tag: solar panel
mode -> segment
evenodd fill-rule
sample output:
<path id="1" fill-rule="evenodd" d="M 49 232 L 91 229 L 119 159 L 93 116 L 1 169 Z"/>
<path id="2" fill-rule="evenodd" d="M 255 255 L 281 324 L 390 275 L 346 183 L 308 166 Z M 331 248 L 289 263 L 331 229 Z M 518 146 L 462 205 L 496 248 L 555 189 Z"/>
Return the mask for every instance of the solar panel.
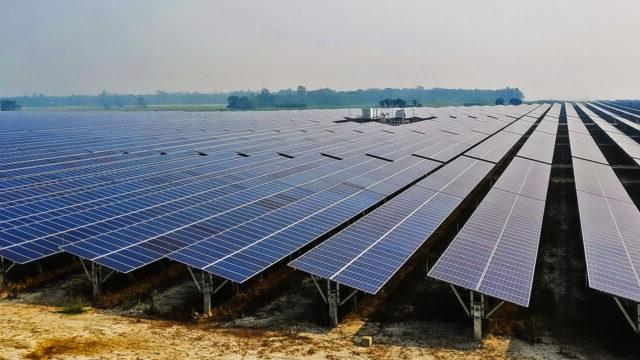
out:
<path id="1" fill-rule="evenodd" d="M 577 191 L 582 191 L 598 195 L 625 202 L 631 202 L 629 196 L 611 167 L 609 166 L 589 161 L 582 160 L 578 158 L 573 158 L 573 168 L 576 187 Z"/>
<path id="2" fill-rule="evenodd" d="M 640 236 L 640 214 L 634 204 L 627 202 L 623 202 L 602 196 L 594 195 L 586 192 L 578 191 L 578 203 L 580 215 L 582 236 L 585 250 L 589 286 L 594 289 L 635 301 L 640 301 L 640 283 L 638 279 L 640 268 L 639 254 L 640 244 L 638 240 Z"/>
<path id="3" fill-rule="evenodd" d="M 0 195 L 3 205 L 0 215 L 0 254 L 21 264 L 59 252 L 64 244 L 89 260 L 99 256 L 117 269 L 131 269 L 157 259 L 194 241 L 182 227 L 200 236 L 212 236 L 245 221 L 292 206 L 335 183 L 310 182 L 333 171 L 334 181 L 346 180 L 334 173 L 354 164 L 349 159 L 365 152 L 382 153 L 395 162 L 431 143 L 441 143 L 446 139 L 455 139 L 447 149 L 433 149 L 436 160 L 449 161 L 513 119 L 486 115 L 484 108 L 453 109 L 459 121 L 429 121 L 396 128 L 380 124 L 334 123 L 335 118 L 347 115 L 346 111 L 285 111 L 274 113 L 224 113 L 208 119 L 209 114 L 182 114 L 179 120 L 169 114 L 101 114 L 91 114 L 89 120 L 81 114 L 53 115 L 44 125 L 24 120 L 31 114 L 19 114 L 20 120 L 1 124 L 8 130 L 0 133 L 0 148 L 5 156 L 0 161 Z M 351 199 L 322 211 L 323 225 L 313 224 L 318 229 L 371 206 L 376 201 L 395 192 L 437 165 L 415 157 L 418 163 L 431 165 L 401 172 L 405 177 L 381 170 L 373 175 L 354 177 L 334 189 L 338 195 L 356 194 Z M 471 187 L 459 178 L 450 187 L 452 194 Z M 519 114 L 534 107 L 504 108 L 504 113 Z M 300 222 L 299 232 L 312 224 L 311 218 Z M 206 222 L 213 213 L 219 222 Z M 325 151 L 334 158 L 319 155 Z"/>
<path id="4" fill-rule="evenodd" d="M 303 271 L 329 279 L 369 293 L 375 294 L 428 238 L 487 174 L 494 165 L 483 161 L 464 157 L 460 157 L 436 172 L 339 233 L 292 262 L 290 266 Z"/>
<path id="5" fill-rule="evenodd" d="M 524 306 L 528 306 L 531 291 L 551 165 L 516 157 L 511 163 L 433 268 L 429 273 L 431 277 Z"/>
<path id="6" fill-rule="evenodd" d="M 607 115 L 611 116 L 616 121 L 622 122 L 624 124 L 636 130 L 640 131 L 640 124 L 619 116 L 606 109 L 606 105 L 603 105 L 603 107 L 599 106 L 597 106 L 601 104 L 598 104 L 590 103 L 588 104 L 601 111 Z M 639 115 L 628 113 L 627 111 L 627 114 L 632 116 L 633 118 L 640 119 Z"/>
<path id="7" fill-rule="evenodd" d="M 558 122 L 556 118 L 555 121 L 549 121 L 549 117 L 545 117 L 545 119 L 540 122 L 537 126 L 535 131 L 538 131 L 543 132 L 547 134 L 555 136 L 557 134 Z"/>
<path id="8" fill-rule="evenodd" d="M 204 270 L 237 282 L 243 282 L 313 241 L 319 237 L 383 199 L 383 195 L 372 192 L 367 188 L 363 188 L 349 196 L 338 200 L 334 200 L 335 204 L 319 204 L 315 199 L 300 205 L 294 205 L 295 209 L 289 209 L 283 210 L 289 215 L 288 220 L 300 219 L 287 225 L 283 224 L 277 229 L 272 229 L 271 233 L 255 237 L 254 243 L 248 245 L 237 251 L 217 259 L 209 259 L 210 263 L 204 267 Z M 254 223 L 272 223 L 271 219 L 265 218 L 243 226 L 251 227 L 258 225 Z M 251 262 L 246 259 L 260 258 L 260 254 L 269 254 L 263 262 Z M 211 248 L 208 244 L 217 242 L 213 238 L 206 240 L 207 246 L 199 249 L 206 249 Z M 184 259 L 184 251 L 178 251 L 178 257 Z M 273 214 L 280 218 L 283 214 Z M 313 209 L 317 212 L 309 214 Z M 173 253 L 169 258 L 175 258 Z"/>
<path id="9" fill-rule="evenodd" d="M 424 149 L 414 152 L 413 155 L 426 159 L 434 160 L 442 162 L 446 162 L 457 156 L 466 150 L 471 146 L 458 142 L 450 138 L 447 138 L 432 145 Z"/>
<path id="10" fill-rule="evenodd" d="M 503 131 L 516 134 L 519 135 L 523 135 L 530 129 L 533 124 L 533 122 L 527 121 L 520 119 L 506 127 L 505 127 Z"/>
<path id="11" fill-rule="evenodd" d="M 480 180 L 485 175 L 493 168 L 493 164 L 464 156 L 462 156 L 452 162 L 429 176 L 415 185 L 439 191 L 445 191 L 450 194 L 461 197 L 466 196 L 478 183 L 474 182 L 480 175 Z"/>
<path id="12" fill-rule="evenodd" d="M 542 201 L 546 201 L 548 183 L 550 174 L 551 167 L 550 165 L 522 158 L 515 157 L 511 162 L 507 168 L 496 182 L 493 187 Z"/>
<path id="13" fill-rule="evenodd" d="M 640 240 L 640 213 L 611 168 L 607 165 L 588 161 L 573 156 L 573 164 L 582 236 L 585 253 L 589 286 L 603 292 L 635 301 L 640 301 Z M 573 152 L 575 138 L 570 138 Z"/>
<path id="14" fill-rule="evenodd" d="M 553 135 L 543 132 L 534 131 L 527 141 L 517 154 L 518 156 L 542 162 L 550 164 L 552 163 L 555 146 L 555 135 Z"/>
<path id="15" fill-rule="evenodd" d="M 476 158 L 495 163 L 498 163 L 515 145 L 521 137 L 521 135 L 515 134 L 510 132 L 502 131 L 483 142 L 472 149 L 465 153 L 465 155 Z M 531 123 L 526 123 L 530 127 Z"/>
<path id="16" fill-rule="evenodd" d="M 178 248 L 172 247 L 161 253 L 145 255 L 144 247 L 161 237 L 170 238 L 179 248 L 189 244 L 192 237 L 195 242 L 198 236 L 191 233 L 193 226 L 206 222 L 210 227 L 215 226 L 216 232 L 263 214 L 310 195 L 317 190 L 303 186 L 304 184 L 322 179 L 322 186 L 329 186 L 335 182 L 341 182 L 345 170 L 356 171 L 351 167 L 359 165 L 366 172 L 368 164 L 380 161 L 364 159 L 349 167 L 344 167 L 343 162 L 337 162 L 341 167 L 330 166 L 335 170 L 313 175 L 311 180 L 299 174 L 294 175 L 289 181 L 277 180 L 222 197 L 213 198 L 206 203 L 198 204 L 122 230 L 118 230 L 111 234 L 88 239 L 66 246 L 64 250 L 114 268 L 125 273 L 157 259 Z M 98 252 L 93 247 L 108 241 L 115 236 L 119 238 L 122 245 L 103 250 Z M 150 223 L 174 223 L 167 229 L 161 227 L 150 231 Z M 122 264 L 117 267 L 108 260 L 114 258 Z M 173 231 L 180 231 L 176 237 L 170 236 Z M 290 199 L 280 199 L 278 205 L 278 198 L 287 195 Z M 269 198 L 268 206 L 263 202 Z M 91 249 L 88 253 L 85 249 Z"/>
<path id="17" fill-rule="evenodd" d="M 125 198 L 124 202 L 117 203 L 117 206 L 112 203 L 107 206 L 102 202 L 98 202 L 99 207 L 90 211 L 85 204 L 74 207 L 76 213 L 69 213 L 66 221 L 59 211 L 49 215 L 54 216 L 53 222 L 49 221 L 44 223 L 41 215 L 30 218 L 40 223 L 29 226 L 29 235 L 21 234 L 22 243 L 36 241 L 46 244 L 47 250 L 41 249 L 36 255 L 42 256 L 50 254 L 55 248 L 57 244 L 66 244 L 84 239 L 88 236 L 92 236 L 109 228 L 104 226 L 112 223 L 116 226 L 123 226 L 123 214 L 130 213 L 129 217 L 135 222 L 139 222 L 150 217 L 158 216 L 159 205 L 169 209 L 170 202 L 188 195 L 196 195 L 201 196 L 208 193 L 221 195 L 228 194 L 228 189 L 230 184 L 242 181 L 251 181 L 260 185 L 259 175 L 264 173 L 255 173 L 258 168 L 254 167 L 243 177 L 238 179 L 237 175 L 226 174 L 227 181 L 206 178 L 201 183 L 189 182 L 182 193 L 177 192 L 177 188 L 171 188 L 165 195 L 157 194 L 148 195 L 146 199 L 142 197 Z M 284 161 L 289 167 L 305 161 L 319 161 L 321 157 L 311 154 L 309 159 L 301 158 L 295 161 L 291 160 Z M 281 168 L 274 168 L 277 162 L 263 168 L 268 172 L 277 171 Z M 192 201 L 185 197 L 181 206 L 190 206 Z M 16 248 L 19 243 L 15 236 L 10 246 Z M 69 229 L 75 229 L 81 226 L 86 226 L 79 230 L 68 231 L 61 235 L 59 233 Z M 25 225 L 25 217 L 18 220 L 18 225 Z M 147 218 L 141 216 L 140 208 L 145 210 Z M 256 158 L 247 159 L 244 165 L 251 165 L 251 161 Z M 142 185 L 148 184 L 149 178 L 144 178 Z M 179 206 L 175 202 L 172 209 L 174 212 Z M 95 231 L 85 225 L 94 224 Z M 14 249 L 6 256 L 10 256 L 18 249 Z M 11 222 L 6 222 L 1 225 L 11 225 Z M 20 257 L 18 261 L 24 261 L 24 257 Z M 377 145 L 369 144 L 370 148 Z M 281 171 L 280 175 L 287 175 Z M 43 238 L 47 233 L 51 235 Z M 79 208 L 82 213 L 77 213 Z M 321 161 L 329 161 L 329 158 Z M 217 170 L 223 170 L 223 166 Z M 218 189 L 222 186 L 227 188 Z M 243 189 L 238 187 L 238 191 Z M 36 229 L 40 230 L 34 233 Z"/>
<path id="18" fill-rule="evenodd" d="M 640 144 L 625 134 L 617 128 L 605 120 L 601 118 L 585 106 L 581 104 L 577 105 L 588 115 L 595 124 L 599 127 L 626 153 L 635 160 L 640 159 Z"/>
<path id="19" fill-rule="evenodd" d="M 105 240 L 98 237 L 66 246 L 65 250 L 80 256 L 93 254 L 89 259 L 107 266 L 117 266 L 109 259 L 117 257 L 120 265 L 114 269 L 124 272 L 133 270 L 141 264 L 145 264 L 152 260 L 157 260 L 171 251 L 175 251 L 175 248 L 168 249 L 169 251 L 155 255 L 155 259 L 152 255 L 135 257 L 135 252 L 145 253 L 142 249 L 146 243 L 154 241 L 154 238 L 159 236 L 168 237 L 168 233 L 162 229 L 140 236 L 130 233 L 120 234 L 119 238 L 125 240 L 126 250 L 111 249 L 107 251 L 96 252 L 93 248 L 93 243 L 101 243 Z M 258 192 L 248 193 L 248 197 L 243 196 L 236 198 L 232 194 L 229 203 L 236 206 L 224 207 L 216 212 L 209 209 L 208 216 L 199 215 L 195 217 L 188 216 L 193 212 L 198 213 L 198 206 L 188 208 L 188 213 L 180 212 L 169 215 L 173 217 L 179 216 L 176 226 L 189 228 L 190 222 L 211 221 L 220 222 L 224 225 L 219 231 L 232 227 L 242 222 L 264 214 L 264 210 L 254 209 L 256 205 L 251 202 L 265 196 L 271 196 L 276 193 L 286 191 L 286 187 L 277 186 L 271 188 L 263 185 L 257 188 Z M 344 181 L 343 177 L 334 177 L 333 183 L 326 175 L 318 177 L 317 172 L 307 172 L 305 178 L 298 174 L 288 177 L 289 186 L 299 186 L 308 182 L 313 181 L 322 186 L 329 186 L 334 185 L 336 181 Z M 148 222 L 133 227 L 136 233 L 143 232 L 148 226 Z M 175 240 L 181 246 L 185 246 L 198 239 L 195 235 L 189 234 L 192 241 L 188 242 Z M 345 160 L 338 163 L 334 166 L 346 167 L 349 163 Z M 121 252 L 126 253 L 126 258 L 132 258 L 127 261 L 119 256 Z M 390 153 L 402 150 L 397 145 Z M 89 253 L 82 248 L 92 248 Z M 366 157 L 356 161 L 362 162 Z M 225 198 L 218 198 L 218 202 Z M 108 239 L 114 236 L 108 235 Z M 354 168 L 348 170 L 353 172 Z M 163 221 L 167 220 L 165 215 Z M 260 191 L 263 187 L 265 191 Z"/>

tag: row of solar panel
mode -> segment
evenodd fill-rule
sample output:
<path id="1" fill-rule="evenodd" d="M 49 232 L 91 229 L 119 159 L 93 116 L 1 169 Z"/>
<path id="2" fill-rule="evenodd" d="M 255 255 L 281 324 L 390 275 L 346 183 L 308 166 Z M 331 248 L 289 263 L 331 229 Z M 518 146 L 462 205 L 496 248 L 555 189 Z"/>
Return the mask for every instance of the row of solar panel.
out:
<path id="1" fill-rule="evenodd" d="M 431 277 L 459 286 L 524 306 L 529 306 L 531 292 L 551 167 L 560 112 L 559 105 L 555 104 L 549 111 L 512 161 L 429 273 Z"/>
<path id="2" fill-rule="evenodd" d="M 484 157 L 489 157 L 499 161 L 513 146 L 520 136 L 506 132 L 511 135 L 496 135 L 471 151 L 476 159 L 464 156 L 456 159 L 389 202 L 294 261 L 290 265 L 297 269 L 373 294 L 378 292 L 414 253 L 449 216 L 496 164 L 478 159 Z M 503 150 L 497 153 L 496 148 Z"/>
<path id="3" fill-rule="evenodd" d="M 571 151 L 582 236 L 584 246 L 589 286 L 603 292 L 635 301 L 640 301 L 640 261 L 638 255 L 640 248 L 640 212 L 593 140 L 587 141 L 585 136 L 574 136 L 572 132 L 583 135 L 588 130 L 575 119 L 573 126 L 569 123 Z M 600 118 L 584 106 L 578 105 L 593 123 L 605 131 L 613 132 L 606 121 Z M 571 104 L 566 104 L 567 116 L 577 118 L 577 113 Z"/>

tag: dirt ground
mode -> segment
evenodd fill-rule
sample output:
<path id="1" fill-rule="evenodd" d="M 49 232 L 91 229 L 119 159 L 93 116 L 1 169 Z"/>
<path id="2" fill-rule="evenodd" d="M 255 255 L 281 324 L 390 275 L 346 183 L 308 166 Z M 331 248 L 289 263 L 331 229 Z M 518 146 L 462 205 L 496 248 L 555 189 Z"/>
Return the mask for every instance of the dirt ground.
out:
<path id="1" fill-rule="evenodd" d="M 518 340 L 489 336 L 479 346 L 471 341 L 469 332 L 454 325 L 416 322 L 389 325 L 367 324 L 362 320 L 350 319 L 331 331 L 308 324 L 297 324 L 289 330 L 261 326 L 261 319 L 239 319 L 238 324 L 219 323 L 187 324 L 161 320 L 151 320 L 114 315 L 93 310 L 77 315 L 59 314 L 60 307 L 5 302 L 0 303 L 0 317 L 2 324 L 0 335 L 0 357 L 4 359 L 74 358 L 141 359 L 248 359 L 259 358 L 272 359 L 305 358 L 311 359 L 380 358 L 408 359 L 412 358 L 435 359 L 500 359 L 521 358 L 554 359 L 560 357 L 560 348 L 552 344 L 530 346 Z M 374 344 L 370 349 L 358 345 L 356 334 L 360 333 L 366 324 L 366 333 L 373 336 Z"/>
<path id="2" fill-rule="evenodd" d="M 74 315 L 61 313 L 65 305 L 76 298 L 86 284 L 82 274 L 73 274 L 34 290 L 21 293 L 20 299 L 0 299 L 0 359 L 298 359 L 596 359 L 611 358 L 605 353 L 591 350 L 585 351 L 545 337 L 538 344 L 530 344 L 510 336 L 487 335 L 481 343 L 472 341 L 470 321 L 420 320 L 378 321 L 376 316 L 362 317 L 358 311 L 344 311 L 349 313 L 334 330 L 317 322 L 323 315 L 312 285 L 306 281 L 293 278 L 294 285 L 246 313 L 229 320 L 204 319 L 195 315 L 191 319 L 168 320 L 168 315 L 177 307 L 193 301 L 194 287 L 187 279 L 178 279 L 170 286 L 142 300 L 107 309 L 87 308 L 86 312 Z M 373 347 L 361 347 L 360 338 L 366 335 L 373 337 Z M 154 309 L 153 316 L 149 315 L 151 305 Z M 385 304 L 389 308 L 394 308 L 393 304 Z M 364 299 L 363 304 L 372 303 Z"/>

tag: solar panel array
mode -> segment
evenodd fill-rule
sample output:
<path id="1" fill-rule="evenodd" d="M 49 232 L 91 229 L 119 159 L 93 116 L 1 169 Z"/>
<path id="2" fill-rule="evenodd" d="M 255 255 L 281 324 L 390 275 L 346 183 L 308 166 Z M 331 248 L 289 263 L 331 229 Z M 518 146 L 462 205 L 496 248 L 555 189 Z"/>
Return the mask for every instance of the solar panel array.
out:
<path id="1" fill-rule="evenodd" d="M 570 141 L 582 237 L 585 253 L 589 286 L 603 292 L 635 301 L 640 301 L 640 212 L 631 199 L 613 170 L 606 161 L 591 161 L 587 158 L 574 156 L 574 147 L 589 147 L 588 153 L 600 152 L 595 142 L 587 143 L 576 142 L 574 137 L 570 137 Z M 609 128 L 601 119 L 587 109 L 582 107 L 590 118 L 604 130 Z M 571 104 L 566 104 L 567 114 L 575 112 Z M 574 126 L 581 131 L 580 126 Z"/>
<path id="2" fill-rule="evenodd" d="M 465 115 L 460 108 L 418 109 L 420 115 L 431 120 L 395 127 L 374 123 L 334 122 L 352 114 L 352 110 L 258 112 L 184 113 L 177 120 L 173 113 L 80 113 L 42 115 L 30 113 L 3 114 L 0 148 L 7 156 L 0 160 L 0 256 L 18 263 L 25 263 L 65 251 L 121 272 L 129 272 L 168 256 L 194 266 L 226 274 L 235 281 L 243 281 L 302 247 L 440 166 L 440 162 L 413 155 L 452 139 L 456 149 L 463 143 L 468 148 L 488 135 L 473 130 L 503 127 L 535 106 L 487 110 L 481 107 L 464 108 L 474 116 Z M 448 161 L 456 151 L 443 156 L 440 161 Z M 199 248 L 198 263 L 190 257 Z M 260 258 L 251 257 L 256 250 Z M 204 265 L 203 259 L 214 259 Z"/>
<path id="3" fill-rule="evenodd" d="M 375 295 L 449 217 L 497 164 L 508 158 L 519 141 L 547 110 L 507 168 L 429 275 L 446 281 L 524 306 L 528 306 L 560 110 L 559 105 L 526 105 L 517 107 L 414 108 L 411 113 L 426 120 L 393 127 L 379 123 L 336 122 L 360 110 L 321 110 L 262 112 L 186 113 L 16 113 L 0 115 L 0 204 L 0 257 L 19 263 L 31 262 L 63 251 L 126 274 L 163 258 L 167 258 L 241 284 L 303 249 L 311 249 L 290 263 L 292 267 Z M 567 119 L 590 286 L 628 299 L 639 300 L 640 215 L 574 108 L 567 105 Z M 636 161 L 640 160 L 637 142 L 581 104 L 590 119 Z M 633 111 L 598 103 L 593 105 L 604 117 L 632 126 Z"/>
<path id="4" fill-rule="evenodd" d="M 551 165 L 545 162 L 519 157 L 523 154 L 531 156 L 531 145 L 549 148 L 538 152 L 547 160 L 549 152 L 552 158 L 554 145 L 549 141 L 539 142 L 536 133 L 556 134 L 561 106 L 554 105 L 494 185 L 490 191 L 429 273 L 431 277 L 523 306 L 529 305 L 550 173 Z"/>
<path id="5" fill-rule="evenodd" d="M 491 170 L 495 164 L 491 162 L 469 157 L 465 155 L 454 160 L 401 194 L 355 223 L 290 263 L 291 267 L 373 294 L 377 293 L 414 253 L 450 215 Z M 493 147 L 488 145 L 483 152 L 475 152 L 475 156 L 482 156 L 493 152 Z M 510 150 L 503 147 L 503 156 Z"/>

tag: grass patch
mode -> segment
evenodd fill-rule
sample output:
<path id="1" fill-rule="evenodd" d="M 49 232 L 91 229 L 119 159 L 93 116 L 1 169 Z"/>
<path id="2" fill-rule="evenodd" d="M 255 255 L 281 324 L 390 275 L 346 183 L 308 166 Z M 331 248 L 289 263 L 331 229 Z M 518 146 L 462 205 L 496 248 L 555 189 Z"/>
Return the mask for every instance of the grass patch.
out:
<path id="1" fill-rule="evenodd" d="M 57 312 L 59 313 L 69 315 L 74 315 L 81 314 L 87 311 L 87 306 L 83 298 L 79 297 L 75 297 L 69 304 L 65 305 L 62 309 Z"/>

